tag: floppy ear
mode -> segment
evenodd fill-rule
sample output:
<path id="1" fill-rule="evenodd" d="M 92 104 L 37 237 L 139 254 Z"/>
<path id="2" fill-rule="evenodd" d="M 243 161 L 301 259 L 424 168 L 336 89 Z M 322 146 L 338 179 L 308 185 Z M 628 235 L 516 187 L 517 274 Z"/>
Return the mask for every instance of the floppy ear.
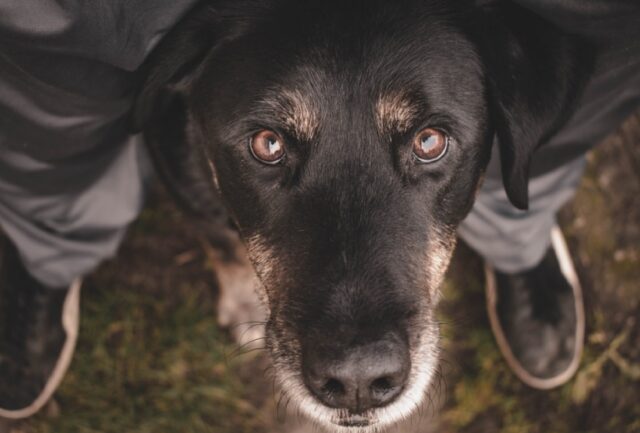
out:
<path id="1" fill-rule="evenodd" d="M 528 192 L 529 170 L 533 154 L 538 147 L 546 142 L 569 118 L 592 69 L 591 49 L 585 41 L 563 33 L 553 25 L 544 21 L 536 15 L 517 6 L 503 2 L 483 6 L 481 54 L 485 60 L 488 80 L 490 105 L 499 147 L 504 188 L 512 204 L 521 209 L 528 209 Z"/>
<path id="2" fill-rule="evenodd" d="M 214 186 L 212 173 L 195 128 L 190 120 L 188 100 L 193 80 L 198 76 L 202 62 L 214 48 L 218 39 L 215 12 L 209 5 L 196 7 L 173 29 L 163 39 L 151 54 L 143 67 L 144 80 L 135 102 L 131 117 L 133 131 L 143 131 L 144 139 L 157 171 L 172 194 L 182 207 L 194 215 L 206 218 L 210 222 L 217 220 L 222 221 L 226 219 L 226 214 Z"/>

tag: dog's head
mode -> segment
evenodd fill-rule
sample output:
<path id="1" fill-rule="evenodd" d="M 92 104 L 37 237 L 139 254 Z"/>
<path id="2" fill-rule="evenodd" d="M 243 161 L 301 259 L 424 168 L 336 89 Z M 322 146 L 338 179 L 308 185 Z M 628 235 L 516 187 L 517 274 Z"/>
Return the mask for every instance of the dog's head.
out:
<path id="1" fill-rule="evenodd" d="M 408 416 L 422 401 L 436 368 L 439 334 L 434 312 L 440 285 L 455 244 L 455 228 L 469 211 L 491 152 L 494 135 L 498 134 L 506 189 L 514 204 L 525 208 L 528 162 L 535 147 L 558 124 L 575 92 L 576 57 L 572 44 L 549 26 L 512 7 L 477 6 L 465 1 L 306 1 L 284 0 L 262 1 L 215 1 L 198 8 L 168 36 L 152 57 L 150 73 L 134 115 L 155 148 L 194 160 L 200 154 L 208 165 L 207 178 L 240 232 L 261 281 L 270 312 L 266 336 L 279 380 L 304 413 L 323 425 L 347 429 L 381 428 Z M 180 187 L 186 202 L 207 202 L 212 189 Z M 194 180 L 193 172 L 175 174 L 177 180 Z M 526 32 L 540 32 L 533 40 Z"/>

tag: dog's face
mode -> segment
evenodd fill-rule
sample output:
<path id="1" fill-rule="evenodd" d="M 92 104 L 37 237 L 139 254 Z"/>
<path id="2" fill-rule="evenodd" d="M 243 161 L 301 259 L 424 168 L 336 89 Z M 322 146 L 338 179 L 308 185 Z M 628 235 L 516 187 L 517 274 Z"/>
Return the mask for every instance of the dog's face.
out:
<path id="1" fill-rule="evenodd" d="M 475 48 L 460 31 L 437 16 L 445 11 L 424 5 L 413 9 L 388 5 L 372 12 L 365 3 L 351 10 L 328 5 L 276 13 L 230 43 L 221 46 L 194 85 L 193 110 L 202 129 L 220 192 L 242 235 L 266 293 L 271 314 L 267 336 L 279 378 L 303 410 L 324 423 L 345 426 L 386 424 L 406 416 L 420 400 L 436 367 L 438 328 L 433 314 L 440 285 L 455 243 L 455 228 L 469 209 L 490 149 L 491 136 L 482 69 Z M 350 383 L 346 376 L 354 376 L 354 363 L 372 372 Z"/>
<path id="2" fill-rule="evenodd" d="M 266 337 L 283 390 L 315 421 L 336 430 L 378 429 L 409 416 L 424 398 L 436 367 L 439 335 L 434 311 L 441 282 L 455 243 L 455 228 L 469 211 L 495 136 L 486 68 L 478 48 L 465 29 L 470 19 L 468 2 L 415 1 L 399 2 L 277 1 L 235 6 L 217 16 L 218 42 L 197 65 L 197 74 L 182 83 L 187 135 L 204 147 L 215 186 L 245 243 L 261 282 L 270 311 Z M 522 169 L 508 167 L 508 176 Z"/>

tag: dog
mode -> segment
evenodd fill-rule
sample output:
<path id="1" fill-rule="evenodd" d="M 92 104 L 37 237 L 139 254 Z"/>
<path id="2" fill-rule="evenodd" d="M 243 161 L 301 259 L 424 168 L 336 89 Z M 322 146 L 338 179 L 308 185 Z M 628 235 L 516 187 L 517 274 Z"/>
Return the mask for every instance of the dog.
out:
<path id="1" fill-rule="evenodd" d="M 588 43 L 565 33 L 527 11 L 504 1 L 365 0 L 208 0 L 198 5 L 161 41 L 148 60 L 132 117 L 135 130 L 142 130 L 159 172 L 181 205 L 200 217 L 217 237 L 220 248 L 221 322 L 226 325 L 258 323 L 266 316 L 265 342 L 282 389 L 311 421 L 333 432 L 381 431 L 412 415 L 427 397 L 437 368 L 440 340 L 435 311 L 443 278 L 455 245 L 456 227 L 470 211 L 497 136 L 505 190 L 514 206 L 526 209 L 529 166 L 533 151 L 567 121 L 590 73 L 592 61 Z M 261 299 L 264 311 L 255 311 L 252 297 L 254 287 Z"/>

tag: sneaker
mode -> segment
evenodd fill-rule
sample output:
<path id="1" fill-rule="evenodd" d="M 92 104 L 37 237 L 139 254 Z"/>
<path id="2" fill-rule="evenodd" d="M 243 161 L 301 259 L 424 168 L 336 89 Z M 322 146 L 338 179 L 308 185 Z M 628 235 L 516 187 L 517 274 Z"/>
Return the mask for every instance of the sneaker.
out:
<path id="1" fill-rule="evenodd" d="M 551 234 L 551 245 L 540 263 L 532 269 L 514 274 L 505 274 L 485 265 L 487 306 L 491 327 L 499 348 L 511 369 L 525 384 L 538 389 L 550 389 L 566 383 L 576 373 L 583 349 L 585 326 L 582 291 L 564 239 L 559 228 L 555 226 Z"/>
<path id="2" fill-rule="evenodd" d="M 0 302 L 3 306 L 0 327 L 5 327 L 0 335 L 0 418 L 16 420 L 30 417 L 40 410 L 50 399 L 60 384 L 71 360 L 77 339 L 79 322 L 79 302 L 81 281 L 77 280 L 67 289 L 55 289 L 47 288 L 30 276 L 23 266 L 16 250 L 11 244 L 3 249 L 2 273 L 0 279 Z"/>

